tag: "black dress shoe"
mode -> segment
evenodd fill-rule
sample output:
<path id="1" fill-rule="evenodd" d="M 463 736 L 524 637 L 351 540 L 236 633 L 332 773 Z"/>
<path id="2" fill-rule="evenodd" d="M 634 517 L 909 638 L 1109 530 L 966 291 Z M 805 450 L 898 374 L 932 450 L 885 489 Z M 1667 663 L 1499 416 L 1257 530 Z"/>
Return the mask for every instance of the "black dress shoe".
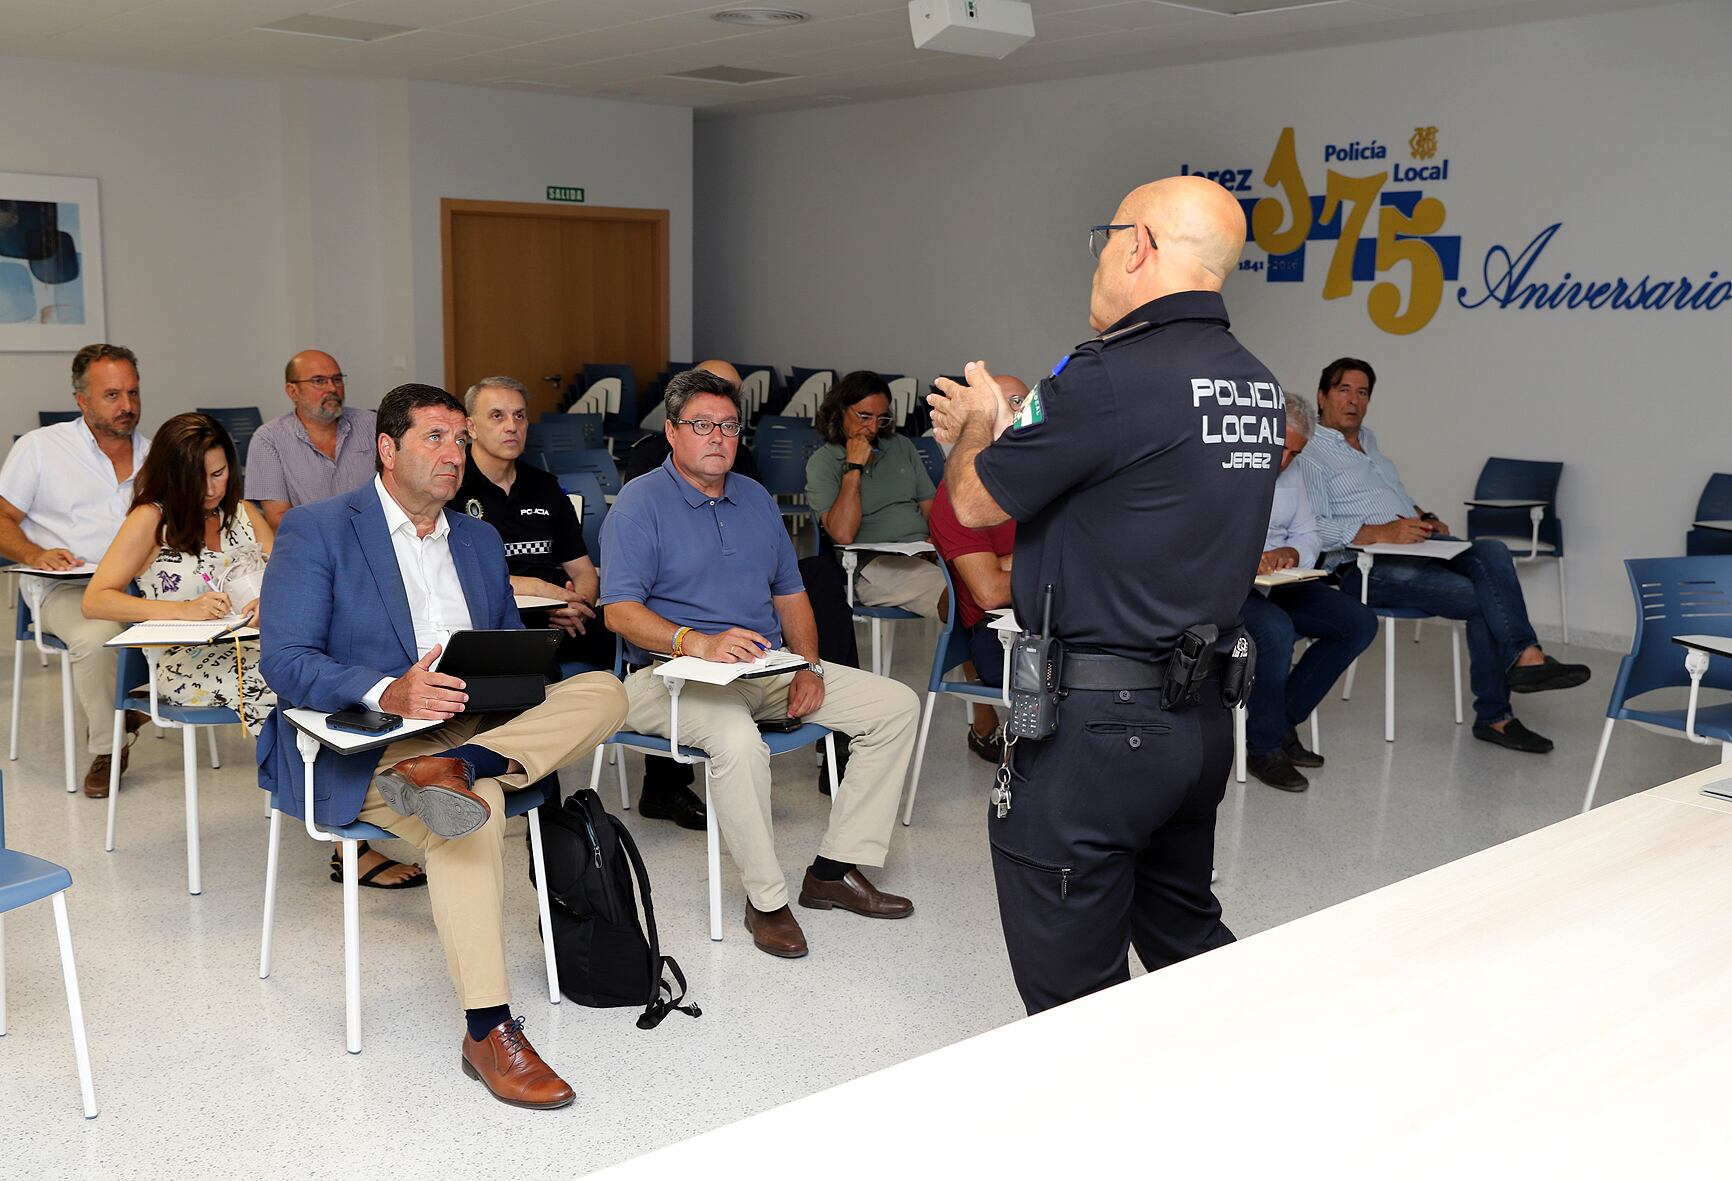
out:
<path id="1" fill-rule="evenodd" d="M 1002 761 L 1003 749 L 1002 731 L 996 727 L 988 734 L 984 736 L 975 731 L 971 723 L 967 730 L 967 748 L 973 753 L 996 766 Z"/>
<path id="2" fill-rule="evenodd" d="M 1506 682 L 1511 693 L 1532 693 L 1572 688 L 1587 682 L 1591 676 L 1591 671 L 1586 665 L 1561 663 L 1549 655 L 1545 655 L 1540 665 L 1511 667 L 1506 674 Z"/>
<path id="3" fill-rule="evenodd" d="M 1474 737 L 1511 750 L 1527 753 L 1549 753 L 1554 745 L 1551 740 L 1528 729 L 1516 719 L 1512 717 L 1501 732 L 1490 725 L 1476 722 L 1472 731 Z"/>
<path id="4" fill-rule="evenodd" d="M 1295 767 L 1314 768 L 1321 768 L 1325 762 L 1324 757 L 1305 748 L 1299 739 L 1296 728 L 1289 727 L 1282 740 L 1282 752 Z"/>
<path id="5" fill-rule="evenodd" d="M 684 829 L 700 831 L 707 829 L 707 814 L 702 800 L 690 789 L 682 786 L 662 784 L 646 784 L 640 797 L 639 812 L 645 818 L 671 820 Z"/>
<path id="6" fill-rule="evenodd" d="M 1285 753 L 1278 752 L 1265 755 L 1248 755 L 1246 762 L 1247 770 L 1260 781 L 1271 787 L 1290 792 L 1303 792 L 1309 787 L 1308 780 L 1296 769 Z"/>

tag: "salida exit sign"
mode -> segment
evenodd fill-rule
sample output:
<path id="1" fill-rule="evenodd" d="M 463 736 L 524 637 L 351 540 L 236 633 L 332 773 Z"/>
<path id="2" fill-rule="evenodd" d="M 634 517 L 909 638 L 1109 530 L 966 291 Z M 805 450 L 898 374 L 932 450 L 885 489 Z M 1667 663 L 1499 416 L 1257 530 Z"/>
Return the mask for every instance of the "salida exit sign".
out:
<path id="1" fill-rule="evenodd" d="M 585 203 L 585 190 L 581 187 L 557 186 L 548 186 L 546 190 L 547 200 L 556 202 Z"/>

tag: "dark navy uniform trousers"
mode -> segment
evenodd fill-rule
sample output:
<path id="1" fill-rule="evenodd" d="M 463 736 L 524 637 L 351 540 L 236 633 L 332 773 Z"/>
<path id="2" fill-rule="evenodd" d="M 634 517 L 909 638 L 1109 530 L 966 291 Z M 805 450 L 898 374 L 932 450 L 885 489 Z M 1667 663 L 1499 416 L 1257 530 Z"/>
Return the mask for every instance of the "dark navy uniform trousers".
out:
<path id="1" fill-rule="evenodd" d="M 1017 987 L 1030 1015 L 1127 980 L 1129 946 L 1151 971 L 1234 941 L 1210 886 L 1217 807 L 1223 797 L 1232 760 L 1232 714 L 1220 704 L 1217 680 L 1202 685 L 1202 704 L 1165 711 L 1158 690 L 1070 691 L 1060 705 L 1055 736 L 1041 742 L 1018 738 L 1011 750 L 1011 811 L 1002 820 L 989 805 L 988 822 L 1003 930 Z"/>

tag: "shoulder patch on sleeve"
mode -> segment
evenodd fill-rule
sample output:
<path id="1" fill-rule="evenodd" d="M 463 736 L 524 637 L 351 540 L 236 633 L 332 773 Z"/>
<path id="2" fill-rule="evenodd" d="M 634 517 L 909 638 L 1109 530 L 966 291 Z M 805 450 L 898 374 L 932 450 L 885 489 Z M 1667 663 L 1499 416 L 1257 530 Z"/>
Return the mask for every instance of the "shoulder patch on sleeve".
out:
<path id="1" fill-rule="evenodd" d="M 1018 413 L 1010 425 L 1010 430 L 1014 433 L 1021 433 L 1039 426 L 1046 421 L 1046 413 L 1044 405 L 1043 382 L 1038 382 L 1024 400 Z M 1058 368 L 1063 369 L 1063 361 Z"/>

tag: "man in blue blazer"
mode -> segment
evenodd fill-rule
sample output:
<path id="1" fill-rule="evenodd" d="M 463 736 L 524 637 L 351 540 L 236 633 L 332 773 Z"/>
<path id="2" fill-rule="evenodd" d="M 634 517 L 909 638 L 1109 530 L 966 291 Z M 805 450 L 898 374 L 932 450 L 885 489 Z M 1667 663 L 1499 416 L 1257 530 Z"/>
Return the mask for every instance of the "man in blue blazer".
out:
<path id="1" fill-rule="evenodd" d="M 315 820 L 329 825 L 361 821 L 384 827 L 423 851 L 434 918 L 469 1027 L 462 1046 L 463 1069 L 505 1103 L 541 1108 L 570 1104 L 574 1093 L 538 1056 L 511 1015 L 503 936 L 503 792 L 524 788 L 592 749 L 623 722 L 627 699 L 617 679 L 597 672 L 549 686 L 545 703 L 515 715 L 466 713 L 463 681 L 432 669 L 449 636 L 460 630 L 520 627 L 500 538 L 493 527 L 445 509 L 461 481 L 468 438 L 464 406 L 441 389 L 408 384 L 389 392 L 378 410 L 375 481 L 355 492 L 291 509 L 282 521 L 261 597 L 263 673 L 280 700 L 258 743 L 260 781 L 287 814 L 304 815 L 304 770 L 286 708 L 332 712 L 356 705 L 442 724 L 373 752 L 345 756 L 321 749 L 315 765 Z"/>

